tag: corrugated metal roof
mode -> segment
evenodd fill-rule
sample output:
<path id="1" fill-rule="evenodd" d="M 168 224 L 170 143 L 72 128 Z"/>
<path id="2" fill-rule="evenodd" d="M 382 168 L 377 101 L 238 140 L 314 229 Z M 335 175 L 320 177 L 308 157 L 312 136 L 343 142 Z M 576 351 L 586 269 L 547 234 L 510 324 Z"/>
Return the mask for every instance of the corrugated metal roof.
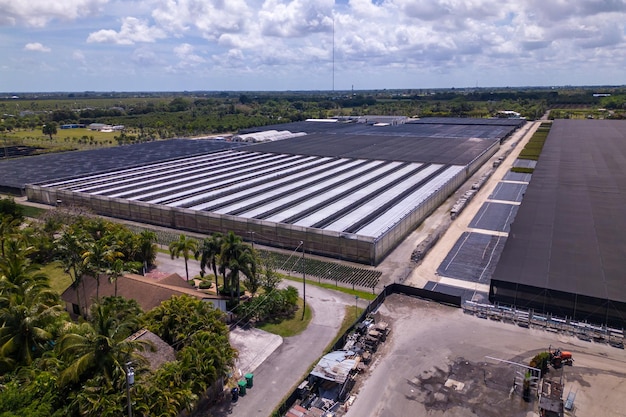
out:
<path id="1" fill-rule="evenodd" d="M 353 358 L 355 353 L 351 351 L 335 351 L 323 356 L 310 374 L 340 384 L 344 384 L 350 373 L 357 366 L 357 360 Z"/>

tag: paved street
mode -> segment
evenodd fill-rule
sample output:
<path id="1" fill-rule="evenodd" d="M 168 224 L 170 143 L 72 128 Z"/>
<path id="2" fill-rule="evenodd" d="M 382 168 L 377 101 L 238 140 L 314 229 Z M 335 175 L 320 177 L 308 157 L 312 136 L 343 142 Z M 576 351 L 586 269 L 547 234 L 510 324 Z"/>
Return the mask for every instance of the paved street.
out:
<path id="1" fill-rule="evenodd" d="M 243 374 L 254 371 L 254 387 L 234 405 L 227 401 L 220 407 L 216 407 L 210 411 L 214 417 L 230 415 L 237 416 L 269 416 L 282 399 L 301 381 L 309 367 L 320 358 L 326 348 L 336 336 L 346 313 L 345 306 L 354 307 L 356 299 L 352 296 L 307 284 L 306 291 L 307 308 L 313 309 L 313 319 L 305 331 L 299 335 L 283 339 L 283 344 L 277 344 L 275 338 L 259 336 L 258 332 L 251 332 L 247 336 L 244 330 L 237 330 L 237 343 L 246 343 L 246 337 L 257 346 L 257 354 L 269 356 L 257 368 L 258 358 L 250 367 L 243 364 L 241 370 Z M 170 273 L 177 273 L 183 277 L 186 275 L 183 258 L 172 260 L 168 254 L 159 253 L 157 257 L 158 271 Z M 284 280 L 282 286 L 292 285 L 298 289 L 300 295 L 304 294 L 302 282 Z M 190 276 L 196 275 L 199 268 L 198 262 L 190 260 L 189 265 Z M 359 307 L 367 306 L 367 300 L 359 299 Z M 264 344 L 256 341 L 260 338 L 268 341 Z M 198 416 L 210 415 L 208 410 Z M 349 312 L 354 315 L 352 307 Z M 269 352 L 272 348 L 276 348 L 273 352 Z"/>

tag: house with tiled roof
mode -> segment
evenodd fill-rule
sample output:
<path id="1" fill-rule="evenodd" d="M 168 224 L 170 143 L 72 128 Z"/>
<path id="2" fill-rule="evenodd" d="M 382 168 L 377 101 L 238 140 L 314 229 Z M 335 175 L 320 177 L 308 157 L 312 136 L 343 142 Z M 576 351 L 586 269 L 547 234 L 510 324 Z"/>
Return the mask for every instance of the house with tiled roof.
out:
<path id="1" fill-rule="evenodd" d="M 96 296 L 102 297 L 118 295 L 128 299 L 135 299 L 144 311 L 149 311 L 156 307 L 173 296 L 187 295 L 213 304 L 216 308 L 226 313 L 226 298 L 194 288 L 180 276 L 174 273 L 161 279 L 133 274 L 127 274 L 117 280 L 116 284 L 109 281 L 106 277 L 102 276 L 98 289 L 96 280 L 90 277 L 85 277 L 79 288 L 81 305 L 79 307 L 77 294 L 75 288 L 71 286 L 62 294 L 61 298 L 65 302 L 67 311 L 74 316 L 78 316 L 83 311 L 88 311 Z"/>

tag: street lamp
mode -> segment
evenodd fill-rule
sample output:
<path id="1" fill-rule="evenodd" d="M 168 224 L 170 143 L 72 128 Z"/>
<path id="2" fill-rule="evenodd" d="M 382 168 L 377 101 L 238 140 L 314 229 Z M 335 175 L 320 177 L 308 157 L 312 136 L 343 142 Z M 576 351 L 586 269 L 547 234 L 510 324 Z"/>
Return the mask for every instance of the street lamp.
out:
<path id="1" fill-rule="evenodd" d="M 134 368 L 131 366 L 132 362 L 127 362 L 125 366 L 126 384 L 127 401 L 128 409 L 128 417 L 132 417 L 132 406 L 130 392 L 130 388 L 134 383 Z"/>
<path id="2" fill-rule="evenodd" d="M 359 296 L 357 295 L 355 295 L 355 322 L 358 318 L 358 302 Z"/>

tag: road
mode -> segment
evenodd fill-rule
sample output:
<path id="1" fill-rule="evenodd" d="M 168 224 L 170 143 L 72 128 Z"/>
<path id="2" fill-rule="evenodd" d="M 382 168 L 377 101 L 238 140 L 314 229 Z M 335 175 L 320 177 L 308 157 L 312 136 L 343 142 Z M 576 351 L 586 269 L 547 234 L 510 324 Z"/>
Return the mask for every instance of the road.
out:
<path id="1" fill-rule="evenodd" d="M 290 391 L 301 382 L 310 366 L 320 358 L 326 348 L 335 338 L 343 320 L 346 312 L 345 306 L 353 306 L 355 301 L 352 296 L 309 285 L 306 290 L 306 297 L 307 305 L 314 311 L 313 319 L 305 331 L 299 335 L 292 337 L 284 338 L 283 344 L 270 355 L 254 372 L 254 387 L 232 407 L 232 415 L 239 416 L 258 416 L 267 417 Z M 287 281 L 287 284 L 295 286 L 302 295 L 302 283 Z M 214 416 L 219 417 L 227 415 L 226 413 L 214 411 Z"/>
<path id="2" fill-rule="evenodd" d="M 302 380 L 310 366 L 316 362 L 336 336 L 346 313 L 346 306 L 353 307 L 356 300 L 353 296 L 307 284 L 306 289 L 306 299 L 307 307 L 312 309 L 313 313 L 312 321 L 304 332 L 296 336 L 284 338 L 282 343 L 254 371 L 254 387 L 248 391 L 246 397 L 241 397 L 237 403 L 231 404 L 227 401 L 223 404 L 210 410 L 206 410 L 194 415 L 198 417 L 210 416 L 219 417 L 228 415 L 237 416 L 269 416 L 285 396 Z M 159 271 L 169 273 L 177 273 L 183 277 L 185 276 L 185 266 L 182 258 L 172 260 L 168 254 L 158 253 L 156 261 Z M 303 283 L 284 279 L 282 286 L 291 285 L 297 288 L 301 296 L 303 293 Z M 188 262 L 190 276 L 196 275 L 199 269 L 199 263 L 193 259 Z M 358 299 L 359 307 L 366 307 L 367 300 Z M 243 375 L 251 369 L 241 369 Z M 259 346 L 260 353 L 267 346 Z M 355 310 L 350 308 L 349 315 Z M 251 333 L 250 337 L 257 337 Z"/>

